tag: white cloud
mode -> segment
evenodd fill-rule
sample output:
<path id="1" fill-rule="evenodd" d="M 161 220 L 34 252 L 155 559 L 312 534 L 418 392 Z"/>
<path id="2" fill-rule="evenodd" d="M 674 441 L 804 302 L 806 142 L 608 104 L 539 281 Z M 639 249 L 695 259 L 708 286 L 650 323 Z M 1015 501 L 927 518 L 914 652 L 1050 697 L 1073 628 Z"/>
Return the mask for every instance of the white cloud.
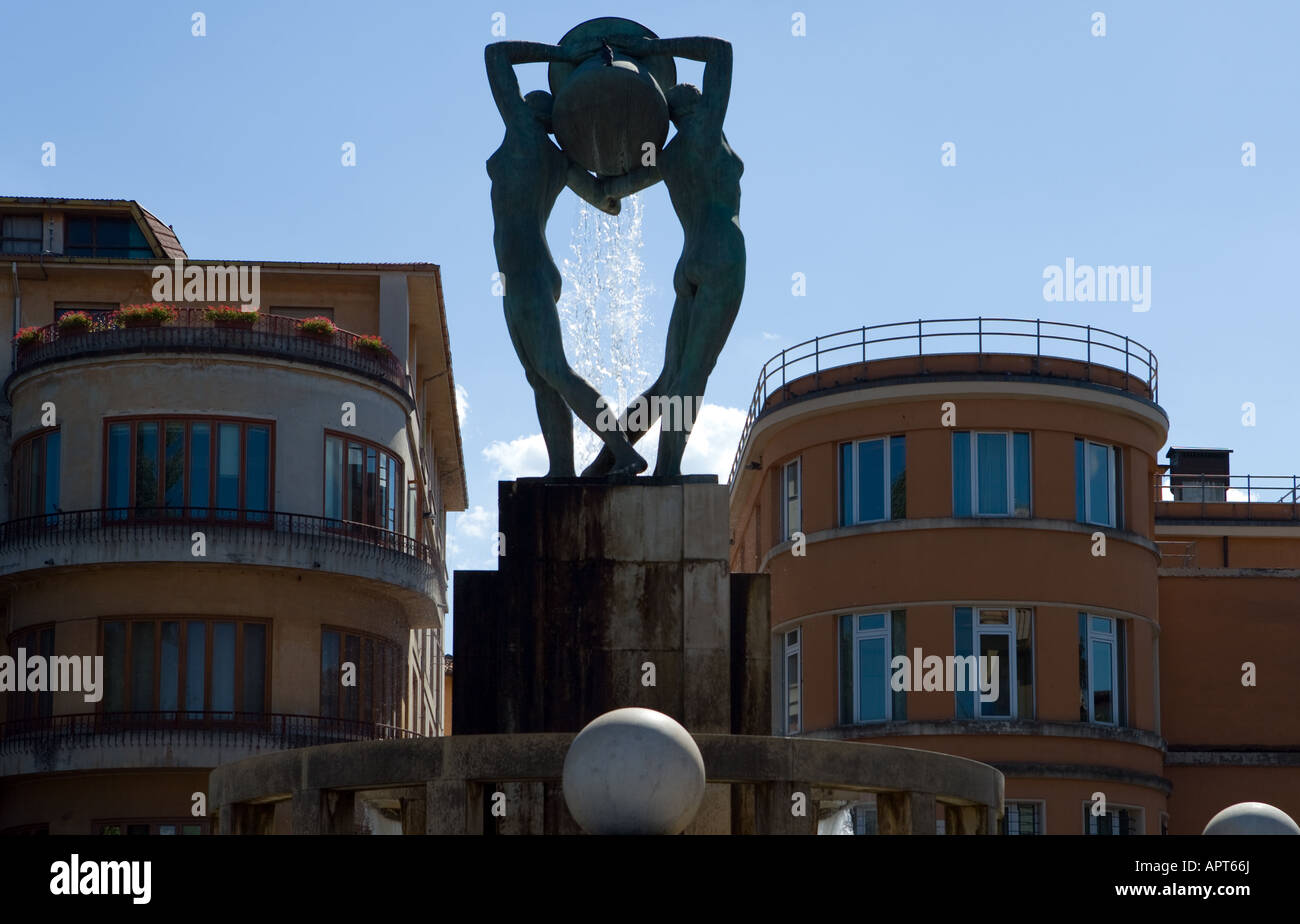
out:
<path id="1" fill-rule="evenodd" d="M 463 428 L 465 424 L 470 408 L 467 389 L 462 384 L 456 384 L 455 389 L 456 408 L 459 424 Z"/>
<path id="2" fill-rule="evenodd" d="M 495 547 L 492 540 L 497 528 L 497 510 L 476 505 L 466 511 L 448 514 L 447 557 L 450 570 L 493 568 Z"/>
<path id="3" fill-rule="evenodd" d="M 720 482 L 726 483 L 733 463 L 746 413 L 740 409 L 711 404 L 704 404 L 694 425 L 683 460 L 682 470 L 686 473 L 710 473 L 718 475 Z"/>
<path id="4" fill-rule="evenodd" d="M 508 442 L 494 441 L 482 451 L 484 456 L 496 466 L 495 476 L 506 480 L 524 477 L 532 477 L 545 475 L 549 466 L 548 454 L 541 433 L 516 438 Z"/>
<path id="5" fill-rule="evenodd" d="M 775 341 L 780 339 L 780 335 L 772 332 L 763 331 L 761 334 L 763 339 L 766 341 Z"/>

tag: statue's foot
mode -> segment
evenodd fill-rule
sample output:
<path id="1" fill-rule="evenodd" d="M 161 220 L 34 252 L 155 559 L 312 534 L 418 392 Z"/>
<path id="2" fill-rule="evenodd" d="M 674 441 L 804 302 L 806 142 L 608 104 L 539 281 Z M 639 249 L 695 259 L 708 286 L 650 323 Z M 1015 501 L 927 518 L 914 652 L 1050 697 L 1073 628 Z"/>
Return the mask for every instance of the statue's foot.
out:
<path id="1" fill-rule="evenodd" d="M 582 473 L 582 477 L 601 477 L 610 474 L 616 460 L 607 447 L 603 447 L 595 459 Z"/>
<path id="2" fill-rule="evenodd" d="M 611 476 L 621 476 L 636 475 L 646 470 L 648 462 L 634 451 L 629 449 L 630 455 L 620 462 L 615 463 L 607 474 Z"/>

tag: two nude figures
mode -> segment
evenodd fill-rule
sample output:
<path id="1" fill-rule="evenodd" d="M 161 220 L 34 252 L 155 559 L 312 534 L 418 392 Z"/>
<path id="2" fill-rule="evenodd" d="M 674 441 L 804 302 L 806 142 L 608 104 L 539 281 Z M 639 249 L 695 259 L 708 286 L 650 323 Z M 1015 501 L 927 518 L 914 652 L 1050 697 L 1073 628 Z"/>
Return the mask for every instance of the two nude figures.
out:
<path id="1" fill-rule="evenodd" d="M 491 181 L 497 263 L 505 281 L 504 308 L 510 335 L 535 396 L 537 411 L 550 461 L 549 479 L 574 476 L 574 456 L 570 408 L 605 444 L 583 476 L 636 475 L 648 466 L 632 445 L 653 425 L 657 411 L 673 396 L 698 403 L 737 314 L 744 286 L 745 250 L 738 219 L 742 165 L 721 131 L 730 93 L 732 62 L 730 43 L 714 38 L 657 39 L 613 36 L 603 42 L 585 41 L 566 46 L 514 41 L 488 45 L 485 54 L 490 86 L 506 127 L 505 139 L 486 164 Z M 596 208 L 617 215 L 621 199 L 663 179 L 683 229 L 685 244 L 674 275 L 675 302 L 669 324 L 663 369 L 656 380 L 619 419 L 617 429 L 597 426 L 604 406 L 597 391 L 571 368 L 565 356 L 556 304 L 561 294 L 561 277 L 546 240 L 546 223 L 557 198 L 566 185 Z M 676 134 L 649 166 L 639 167 L 621 176 L 597 178 L 573 162 L 549 137 L 552 97 L 543 90 L 521 95 L 513 65 L 554 60 L 578 64 L 605 49 L 637 59 L 660 55 L 704 61 L 703 89 L 681 83 L 665 93 Z M 689 429 L 662 428 L 654 476 L 679 476 Z M 648 405 L 652 413 L 634 415 L 635 427 L 629 427 L 629 411 Z"/>

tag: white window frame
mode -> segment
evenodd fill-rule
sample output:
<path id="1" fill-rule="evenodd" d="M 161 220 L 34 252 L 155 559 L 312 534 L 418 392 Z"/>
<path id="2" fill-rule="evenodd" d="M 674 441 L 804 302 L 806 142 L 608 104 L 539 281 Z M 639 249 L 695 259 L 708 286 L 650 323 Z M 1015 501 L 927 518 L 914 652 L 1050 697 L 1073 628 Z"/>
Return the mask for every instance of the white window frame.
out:
<path id="1" fill-rule="evenodd" d="M 985 430 L 979 431 L 971 430 L 969 442 L 971 483 L 970 484 L 970 503 L 972 516 L 981 517 L 1016 517 L 1015 500 L 1015 490 L 1014 435 L 1016 431 Z M 1005 513 L 985 512 L 979 509 L 979 459 L 978 444 L 980 435 L 1003 435 L 1006 446 L 1006 476 L 1007 492 Z M 1030 440 L 1030 472 L 1031 496 L 1030 500 L 1032 513 L 1032 434 Z"/>
<path id="2" fill-rule="evenodd" d="M 1118 652 L 1119 636 L 1115 617 L 1103 616 L 1086 613 L 1087 622 L 1086 643 L 1086 652 L 1088 663 L 1088 691 L 1087 696 L 1089 723 L 1119 727 L 1119 692 L 1121 680 L 1118 675 Z M 1096 660 L 1093 656 L 1093 640 L 1109 643 L 1112 684 L 1112 720 L 1108 722 L 1096 718 L 1094 713 L 1095 699 L 1095 686 L 1094 675 Z M 1109 632 L 1094 630 L 1093 619 L 1106 620 L 1110 626 Z"/>
<path id="3" fill-rule="evenodd" d="M 981 634 L 1006 635 L 1009 640 L 1008 648 L 1009 670 L 1000 670 L 999 684 L 1002 685 L 1004 679 L 1009 678 L 1008 699 L 1010 710 L 1008 715 L 996 716 L 982 714 L 983 703 L 977 686 L 974 697 L 975 719 L 1006 720 L 1018 718 L 1018 695 L 1016 613 L 1017 609 L 1030 609 L 1011 605 L 1003 606 L 972 606 L 972 628 L 971 651 L 978 659 L 980 649 L 977 641 Z M 1003 611 L 1008 612 L 1008 622 L 1005 626 L 994 624 L 981 628 L 980 616 L 983 611 Z M 1033 648 L 1031 639 L 1031 653 Z"/>
<path id="4" fill-rule="evenodd" d="M 801 457 L 797 457 L 781 467 L 781 517 L 782 541 L 789 541 L 792 532 L 802 530 L 802 480 Z M 790 507 L 792 502 L 798 505 L 798 524 L 791 524 L 790 519 Z M 789 473 L 793 467 L 795 478 L 795 496 L 791 498 L 789 492 Z"/>
<path id="5" fill-rule="evenodd" d="M 1006 821 L 1006 807 L 1011 805 L 1022 806 L 1032 806 L 1036 815 L 1038 834 L 1042 835 L 1046 834 L 1046 814 L 1047 804 L 1045 800 L 1035 799 L 1025 799 L 1015 798 L 1006 801 L 1004 805 L 1004 826 L 1006 830 L 1006 836 L 1021 836 L 1018 831 L 1013 835 L 1010 829 L 1010 825 Z"/>
<path id="6" fill-rule="evenodd" d="M 892 613 L 890 611 L 853 613 L 850 617 L 853 621 L 852 655 L 853 685 L 853 725 L 875 724 L 892 721 L 893 690 L 888 681 L 891 675 L 890 667 L 892 660 Z M 885 714 L 883 718 L 863 719 L 860 714 L 861 698 L 861 673 L 859 667 L 859 640 L 880 638 L 884 640 L 885 656 L 885 669 L 884 673 L 886 686 L 884 690 Z M 859 619 L 864 616 L 868 617 L 883 616 L 883 629 L 859 629 Z"/>
<path id="7" fill-rule="evenodd" d="M 850 509 L 852 514 L 851 522 L 842 524 L 846 526 L 883 522 L 893 519 L 892 514 L 892 492 L 890 488 L 893 476 L 892 467 L 892 435 L 847 441 L 838 445 L 848 445 L 852 447 L 850 455 L 851 469 L 849 476 Z M 857 519 L 859 507 L 859 493 L 858 489 L 860 480 L 857 476 L 858 460 L 858 446 L 873 442 L 883 442 L 883 480 L 880 488 L 883 501 L 884 516 L 876 519 Z M 840 501 L 843 495 L 842 484 L 841 491 L 835 500 Z M 841 480 L 845 476 L 841 469 Z M 840 457 L 842 461 L 842 448 Z"/>
<path id="8" fill-rule="evenodd" d="M 1115 830 L 1119 823 L 1119 810 L 1125 810 L 1136 817 L 1136 828 L 1135 835 L 1145 835 L 1145 809 L 1140 806 L 1108 802 L 1104 818 L 1110 821 L 1112 829 L 1111 835 L 1118 836 L 1122 833 Z M 1096 835 L 1096 829 L 1099 819 L 1091 813 L 1092 801 L 1082 802 L 1085 818 L 1084 835 Z"/>
<path id="9" fill-rule="evenodd" d="M 1083 470 L 1081 474 L 1084 482 L 1084 522 L 1093 525 L 1099 525 L 1115 528 L 1117 523 L 1118 489 L 1115 476 L 1116 460 L 1116 446 L 1083 438 Z M 1106 465 L 1108 521 L 1102 522 L 1092 519 L 1091 480 L 1088 476 L 1089 456 L 1090 447 L 1103 447 L 1106 451 Z"/>
<path id="10" fill-rule="evenodd" d="M 783 731 L 786 736 L 802 733 L 803 727 L 802 714 L 803 688 L 802 690 L 803 664 L 801 645 L 801 626 L 782 632 L 783 657 L 782 662 L 782 700 L 783 706 L 782 719 Z M 792 733 L 790 727 L 790 709 L 789 694 L 791 686 L 789 674 L 789 660 L 791 656 L 796 656 L 799 675 L 794 682 L 798 688 L 798 729 Z M 795 640 L 791 643 L 791 635 Z"/>

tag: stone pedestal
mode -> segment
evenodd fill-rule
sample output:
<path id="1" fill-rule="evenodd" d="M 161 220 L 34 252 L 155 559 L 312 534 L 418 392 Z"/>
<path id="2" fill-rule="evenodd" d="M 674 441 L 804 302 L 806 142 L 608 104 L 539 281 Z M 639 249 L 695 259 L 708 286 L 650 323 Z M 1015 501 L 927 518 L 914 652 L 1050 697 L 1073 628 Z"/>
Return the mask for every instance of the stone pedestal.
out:
<path id="1" fill-rule="evenodd" d="M 455 587 L 453 727 L 457 734 L 575 732 L 604 712 L 629 705 L 664 711 L 695 733 L 724 733 L 750 726 L 754 715 L 768 715 L 765 703 L 748 707 L 749 723 L 732 716 L 742 694 L 767 693 L 766 676 L 735 685 L 732 668 L 771 670 L 750 632 L 747 645 L 732 653 L 732 628 L 759 622 L 745 611 L 744 602 L 766 603 L 766 595 L 746 585 L 741 608 L 733 609 L 729 569 L 728 491 L 710 475 L 669 479 L 629 479 L 623 482 L 527 479 L 499 484 L 499 521 L 505 553 L 496 572 L 456 572 Z"/>

